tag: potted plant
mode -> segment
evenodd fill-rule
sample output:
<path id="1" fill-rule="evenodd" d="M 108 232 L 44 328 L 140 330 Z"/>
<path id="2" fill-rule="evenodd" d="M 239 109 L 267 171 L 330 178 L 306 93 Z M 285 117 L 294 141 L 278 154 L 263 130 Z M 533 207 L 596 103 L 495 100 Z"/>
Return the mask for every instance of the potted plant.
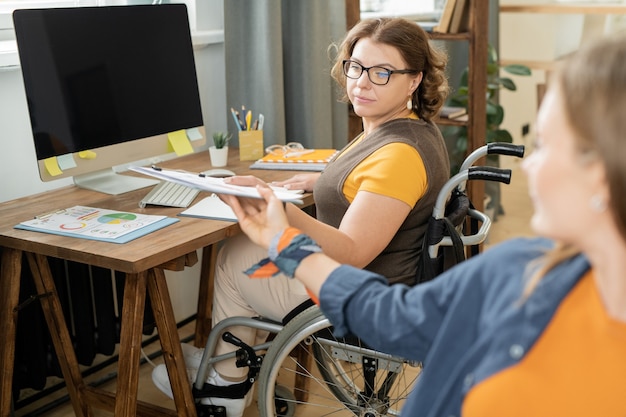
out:
<path id="1" fill-rule="evenodd" d="M 214 132 L 212 136 L 214 145 L 209 147 L 209 149 L 211 164 L 214 167 L 222 167 L 227 165 L 228 159 L 228 143 L 233 135 L 222 132 Z"/>
<path id="2" fill-rule="evenodd" d="M 512 91 L 517 89 L 515 82 L 510 78 L 500 76 L 500 69 L 512 75 L 525 76 L 531 75 L 531 70 L 525 65 L 512 65 L 500 66 L 498 62 L 498 55 L 493 45 L 488 45 L 487 64 L 487 93 L 486 114 L 486 143 L 499 142 L 513 143 L 513 138 L 509 131 L 500 127 L 504 119 L 504 107 L 498 103 L 498 91 L 503 88 Z M 445 134 L 456 138 L 455 144 L 450 151 L 452 175 L 456 173 L 468 150 L 467 127 L 450 127 L 445 130 Z M 455 106 L 468 107 L 468 68 L 465 68 L 461 76 L 459 87 L 449 100 L 449 106 Z M 486 182 L 486 192 L 490 199 L 495 216 L 502 213 L 500 202 L 499 183 Z M 488 165 L 499 166 L 498 155 L 488 155 L 487 159 Z"/>
<path id="3" fill-rule="evenodd" d="M 500 77 L 500 71 L 501 69 L 510 74 L 521 76 L 527 76 L 531 75 L 531 70 L 527 66 L 521 65 L 512 65 L 500 66 L 498 62 L 498 56 L 496 50 L 490 45 L 488 45 L 487 79 L 486 130 L 486 143 L 499 142 L 512 143 L 513 139 L 509 131 L 499 127 L 504 119 L 504 107 L 497 102 L 498 95 L 498 91 L 503 88 L 515 92 L 517 88 L 515 83 L 511 78 L 505 77 Z M 461 76 L 459 87 L 456 91 L 450 98 L 449 105 L 467 107 L 468 105 L 468 73 L 469 69 L 466 67 Z M 460 127 L 456 129 L 457 136 L 456 145 L 453 153 L 463 157 L 467 151 L 467 129 L 464 127 Z M 492 159 L 492 162 L 496 162 L 496 159 Z"/>

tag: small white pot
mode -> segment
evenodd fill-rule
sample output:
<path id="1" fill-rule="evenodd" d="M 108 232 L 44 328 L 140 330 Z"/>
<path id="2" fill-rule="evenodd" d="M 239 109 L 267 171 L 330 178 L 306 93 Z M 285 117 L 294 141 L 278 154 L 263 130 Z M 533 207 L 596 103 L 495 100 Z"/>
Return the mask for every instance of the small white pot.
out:
<path id="1" fill-rule="evenodd" d="M 211 165 L 214 167 L 223 167 L 227 165 L 228 159 L 228 146 L 218 149 L 214 146 L 210 146 L 209 149 Z"/>

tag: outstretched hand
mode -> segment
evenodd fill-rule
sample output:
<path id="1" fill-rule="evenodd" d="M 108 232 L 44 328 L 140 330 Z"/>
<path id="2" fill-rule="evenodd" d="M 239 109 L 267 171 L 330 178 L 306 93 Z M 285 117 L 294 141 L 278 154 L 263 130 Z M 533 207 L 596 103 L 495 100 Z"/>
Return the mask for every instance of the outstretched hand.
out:
<path id="1" fill-rule="evenodd" d="M 256 188 L 262 197 L 262 199 L 242 197 L 223 194 L 219 195 L 220 199 L 230 206 L 237 217 L 241 228 L 253 242 L 267 249 L 269 246 L 272 238 L 278 233 L 282 231 L 289 226 L 283 203 L 276 197 L 271 189 L 265 186 L 257 186 Z"/>
<path id="2" fill-rule="evenodd" d="M 272 185 L 285 188 L 291 190 L 303 190 L 307 192 L 312 192 L 315 184 L 317 180 L 320 176 L 320 173 L 315 173 L 311 174 L 298 174 L 286 180 L 272 182 Z"/>

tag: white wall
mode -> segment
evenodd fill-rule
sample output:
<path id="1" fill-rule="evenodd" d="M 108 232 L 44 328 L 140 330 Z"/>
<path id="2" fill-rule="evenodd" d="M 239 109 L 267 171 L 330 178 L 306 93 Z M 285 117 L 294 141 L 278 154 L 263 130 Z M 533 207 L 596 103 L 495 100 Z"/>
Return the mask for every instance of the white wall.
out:
<path id="1" fill-rule="evenodd" d="M 0 68 L 0 202 L 6 201 L 58 188 L 72 183 L 71 179 L 67 179 L 43 183 L 39 178 L 26 101 L 21 73 L 18 67 Z M 223 33 L 223 5 L 221 0 L 200 0 L 196 6 L 197 29 L 204 32 L 201 37 L 207 43 L 194 47 L 200 93 L 206 131 L 227 130 L 227 125 Z M 177 321 L 196 313 L 196 304 L 200 266 L 199 262 L 195 267 L 179 272 L 167 272 L 169 287 Z"/>
<path id="2" fill-rule="evenodd" d="M 538 105 L 537 85 L 546 83 L 547 73 L 545 65 L 579 48 L 581 44 L 595 37 L 626 27 L 624 16 L 585 15 L 577 14 L 508 13 L 500 13 L 499 32 L 500 59 L 507 62 L 519 62 L 530 61 L 539 62 L 543 64 L 532 66 L 532 77 L 517 77 L 503 72 L 502 75 L 512 78 L 519 88 L 514 92 L 502 90 L 500 94 L 500 103 L 505 107 L 505 117 L 502 127 L 510 131 L 516 144 L 525 144 L 531 151 L 534 135 L 533 131 Z M 501 0 L 500 4 L 545 3 L 545 0 Z M 530 133 L 522 137 L 522 128 L 525 124 L 530 126 Z M 518 163 L 510 158 L 504 158 L 505 163 Z"/>

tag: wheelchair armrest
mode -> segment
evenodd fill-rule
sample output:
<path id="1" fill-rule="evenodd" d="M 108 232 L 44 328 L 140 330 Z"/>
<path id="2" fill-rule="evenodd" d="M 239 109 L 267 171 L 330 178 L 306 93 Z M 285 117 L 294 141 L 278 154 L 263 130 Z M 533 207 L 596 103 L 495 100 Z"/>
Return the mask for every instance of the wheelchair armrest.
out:
<path id="1" fill-rule="evenodd" d="M 464 234 L 460 236 L 463 246 L 474 246 L 482 243 L 487 239 L 492 223 L 491 218 L 484 213 L 474 209 L 470 209 L 467 216 L 482 223 L 478 231 L 474 234 L 465 236 Z M 445 236 L 437 245 L 431 245 L 428 249 L 430 258 L 434 259 L 437 255 L 440 246 L 453 246 L 453 241 L 449 236 Z"/>

